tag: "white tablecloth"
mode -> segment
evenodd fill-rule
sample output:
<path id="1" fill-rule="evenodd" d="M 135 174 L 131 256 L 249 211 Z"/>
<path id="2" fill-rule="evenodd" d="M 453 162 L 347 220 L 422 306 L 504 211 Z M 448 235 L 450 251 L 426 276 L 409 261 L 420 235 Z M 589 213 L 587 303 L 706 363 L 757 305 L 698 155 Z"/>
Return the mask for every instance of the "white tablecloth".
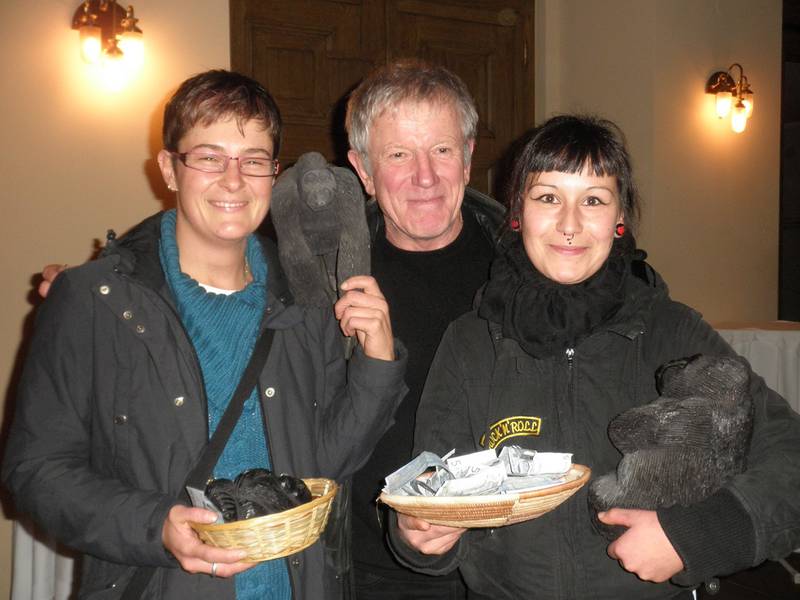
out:
<path id="1" fill-rule="evenodd" d="M 733 323 L 717 324 L 717 331 L 734 349 L 739 354 L 749 361 L 753 370 L 764 378 L 767 385 L 786 399 L 795 411 L 800 412 L 800 323 L 792 322 L 770 322 L 761 324 Z M 800 553 L 800 547 L 794 551 Z"/>
<path id="2" fill-rule="evenodd" d="M 759 324 L 720 324 L 717 329 L 721 336 L 741 355 L 749 361 L 754 371 L 764 378 L 768 386 L 783 396 L 796 411 L 800 413 L 800 324 L 787 322 L 772 322 Z"/>
<path id="3" fill-rule="evenodd" d="M 754 370 L 764 378 L 769 386 L 786 398 L 795 410 L 800 412 L 800 324 L 778 323 L 761 324 L 720 324 L 717 328 L 722 337 L 728 341 L 738 353 L 748 359 Z M 11 600 L 67 600 L 72 589 L 74 562 L 72 558 L 57 550 L 54 543 L 40 535 L 32 536 L 28 529 L 15 522 L 13 548 L 13 575 Z"/>
<path id="4" fill-rule="evenodd" d="M 77 576 L 74 572 L 76 563 L 69 551 L 58 547 L 56 543 L 35 530 L 32 525 L 16 521 L 13 527 L 13 559 L 11 600 L 68 600 L 72 595 L 74 582 Z"/>

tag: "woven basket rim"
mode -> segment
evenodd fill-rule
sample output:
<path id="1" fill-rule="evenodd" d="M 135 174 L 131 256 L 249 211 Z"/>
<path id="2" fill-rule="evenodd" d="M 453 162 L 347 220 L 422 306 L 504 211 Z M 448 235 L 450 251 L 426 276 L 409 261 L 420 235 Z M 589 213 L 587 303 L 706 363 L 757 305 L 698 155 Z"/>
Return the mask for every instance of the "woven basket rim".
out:
<path id="1" fill-rule="evenodd" d="M 209 531 L 209 532 L 250 528 L 277 523 L 296 516 L 300 516 L 306 513 L 311 513 L 315 508 L 328 502 L 337 493 L 338 485 L 335 480 L 324 478 L 301 478 L 308 487 L 315 486 L 327 486 L 327 492 L 315 498 L 310 501 L 280 512 L 244 520 L 234 521 L 226 523 L 214 523 L 210 524 L 194 522 L 190 522 L 190 526 L 197 531 Z"/>
<path id="2" fill-rule="evenodd" d="M 572 464 L 568 473 L 575 478 L 563 483 L 542 489 L 523 492 L 474 496 L 445 496 L 439 497 L 411 496 L 381 493 L 379 501 L 397 508 L 410 508 L 427 506 L 432 508 L 461 507 L 479 507 L 483 505 L 514 504 L 521 500 L 554 496 L 569 490 L 582 487 L 591 476 L 591 469 L 587 466 L 580 464 Z"/>

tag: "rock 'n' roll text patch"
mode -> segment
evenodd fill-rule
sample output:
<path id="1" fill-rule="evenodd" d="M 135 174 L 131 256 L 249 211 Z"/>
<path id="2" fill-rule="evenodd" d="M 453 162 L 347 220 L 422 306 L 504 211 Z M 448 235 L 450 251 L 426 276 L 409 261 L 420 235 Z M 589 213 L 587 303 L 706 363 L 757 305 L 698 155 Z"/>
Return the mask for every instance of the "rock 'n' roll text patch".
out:
<path id="1" fill-rule="evenodd" d="M 511 416 L 498 421 L 490 426 L 489 431 L 488 443 L 485 435 L 480 439 L 481 446 L 493 449 L 507 439 L 520 436 L 537 436 L 540 434 L 541 422 L 541 418 L 532 416 Z"/>

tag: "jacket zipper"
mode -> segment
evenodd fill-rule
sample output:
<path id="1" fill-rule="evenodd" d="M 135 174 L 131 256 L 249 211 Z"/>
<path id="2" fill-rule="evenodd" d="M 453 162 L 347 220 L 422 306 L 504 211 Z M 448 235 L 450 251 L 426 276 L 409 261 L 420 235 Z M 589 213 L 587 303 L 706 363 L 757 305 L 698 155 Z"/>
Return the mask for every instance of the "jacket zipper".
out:
<path id="1" fill-rule="evenodd" d="M 577 408 L 576 404 L 574 380 L 575 379 L 574 364 L 575 350 L 573 346 L 565 350 L 565 354 L 567 365 L 567 374 L 568 378 L 567 387 L 567 398 L 571 413 L 573 417 Z M 574 572 L 567 577 L 569 591 L 561 589 L 567 593 L 562 597 L 569 598 L 576 597 L 577 588 L 579 587 L 576 579 L 580 573 Z M 573 531 L 570 531 L 571 545 L 574 545 L 575 536 Z M 566 561 L 570 564 L 574 564 L 574 561 Z M 572 509 L 571 505 L 568 510 Z M 568 518 L 568 522 L 572 519 Z"/>

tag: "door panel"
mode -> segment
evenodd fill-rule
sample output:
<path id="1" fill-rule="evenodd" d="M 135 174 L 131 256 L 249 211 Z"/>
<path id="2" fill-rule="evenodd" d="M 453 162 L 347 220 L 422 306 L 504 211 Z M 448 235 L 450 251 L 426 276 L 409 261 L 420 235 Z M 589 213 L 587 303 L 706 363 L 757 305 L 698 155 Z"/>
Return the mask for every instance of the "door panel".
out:
<path id="1" fill-rule="evenodd" d="M 390 58 L 405 56 L 417 56 L 444 65 L 463 79 L 475 100 L 479 115 L 477 149 L 473 160 L 471 185 L 483 191 L 494 191 L 495 173 L 493 167 L 512 139 L 522 132 L 526 123 L 532 123 L 532 93 L 530 102 L 531 114 L 515 115 L 516 101 L 513 84 L 516 79 L 526 78 L 522 55 L 515 54 L 515 39 L 521 35 L 519 13 L 499 2 L 482 7 L 478 2 L 470 2 L 467 6 L 404 0 L 393 4 L 389 9 L 387 21 L 394 24 L 387 31 Z M 526 106 L 522 98 L 520 109 Z"/>
<path id="2" fill-rule="evenodd" d="M 346 164 L 347 143 L 343 124 L 346 95 L 373 67 L 395 58 L 414 56 L 442 64 L 461 76 L 477 103 L 480 120 L 476 151 L 474 156 L 471 185 L 489 194 L 495 190 L 498 162 L 512 140 L 533 124 L 533 61 L 527 50 L 533 47 L 533 5 L 529 0 L 492 1 L 488 0 L 442 0 L 435 2 L 412 0 L 296 0 L 287 3 L 274 0 L 230 0 L 232 68 L 254 77 L 266 85 L 275 98 L 286 121 L 281 161 L 289 165 L 305 152 L 316 149 L 338 164 Z"/>
<path id="3" fill-rule="evenodd" d="M 365 10 L 362 1 L 295 0 L 291 2 L 231 0 L 230 4 L 231 14 L 231 55 L 232 69 L 248 74 L 264 84 L 275 97 L 285 122 L 281 159 L 284 164 L 291 164 L 304 152 L 315 150 L 340 163 L 344 157 L 336 155 L 334 124 L 338 127 L 339 138 L 344 130 L 342 123 L 331 123 L 336 105 L 347 91 L 373 67 L 373 62 L 364 56 L 364 48 L 374 48 L 375 42 L 361 32 L 367 28 L 366 21 L 375 20 L 375 10 Z"/>

